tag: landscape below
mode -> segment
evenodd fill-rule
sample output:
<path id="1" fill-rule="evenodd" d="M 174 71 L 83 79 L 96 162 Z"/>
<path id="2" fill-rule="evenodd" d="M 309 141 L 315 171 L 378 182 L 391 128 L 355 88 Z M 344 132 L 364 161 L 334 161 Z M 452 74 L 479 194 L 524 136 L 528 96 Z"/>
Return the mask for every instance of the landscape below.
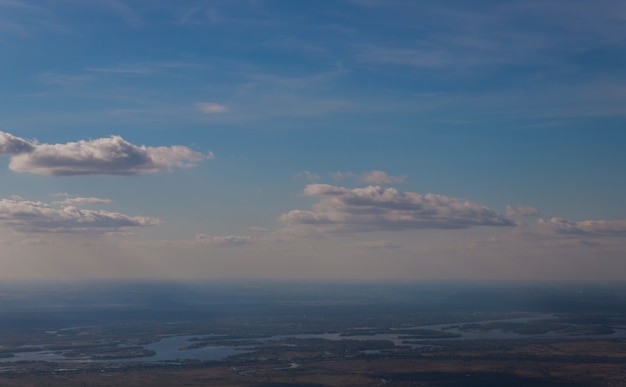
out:
<path id="1" fill-rule="evenodd" d="M 0 386 L 45 385 L 146 385 L 331 386 L 354 385 L 492 386 L 503 385 L 566 386 L 623 385 L 626 380 L 626 284 L 616 283 L 515 283 L 393 283 L 359 284 L 263 282 L 228 283 L 161 283 L 157 282 L 65 283 L 13 283 L 0 286 Z"/>

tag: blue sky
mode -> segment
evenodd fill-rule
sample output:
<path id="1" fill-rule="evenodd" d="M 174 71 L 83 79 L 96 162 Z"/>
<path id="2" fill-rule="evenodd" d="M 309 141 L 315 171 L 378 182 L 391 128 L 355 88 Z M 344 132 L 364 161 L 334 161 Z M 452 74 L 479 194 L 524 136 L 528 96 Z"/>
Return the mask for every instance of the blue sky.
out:
<path id="1" fill-rule="evenodd" d="M 357 0 L 331 1 L 169 1 L 77 0 L 29 1 L 0 0 L 0 275 L 5 278 L 260 278 L 353 280 L 512 279 L 551 280 L 617 280 L 626 272 L 626 148 L 626 7 L 620 1 L 449 1 L 441 2 Z"/>

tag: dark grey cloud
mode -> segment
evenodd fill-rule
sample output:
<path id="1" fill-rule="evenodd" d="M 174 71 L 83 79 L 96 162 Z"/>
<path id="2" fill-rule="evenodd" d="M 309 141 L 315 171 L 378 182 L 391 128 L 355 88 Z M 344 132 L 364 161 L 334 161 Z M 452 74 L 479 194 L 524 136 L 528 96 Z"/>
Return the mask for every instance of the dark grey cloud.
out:
<path id="1" fill-rule="evenodd" d="M 201 160 L 214 158 L 212 153 L 204 154 L 192 150 L 184 146 L 155 147 L 139 146 L 130 143 L 119 136 L 59 144 L 39 144 L 35 142 L 30 142 L 5 132 L 0 132 L 0 153 L 8 154 L 11 158 L 9 168 L 16 172 L 26 172 L 54 176 L 81 175 L 129 175 L 170 171 L 175 168 L 183 168 L 195 166 Z"/>
<path id="2" fill-rule="evenodd" d="M 420 229 L 457 229 L 475 226 L 515 226 L 514 222 L 486 207 L 468 200 L 430 194 L 423 195 L 412 192 L 402 192 L 394 188 L 375 186 L 352 189 L 323 184 L 310 184 L 304 190 L 305 195 L 318 197 L 319 201 L 314 205 L 312 210 L 293 210 L 282 215 L 279 219 L 288 225 L 289 230 L 298 233 L 352 232 L 363 231 Z"/>

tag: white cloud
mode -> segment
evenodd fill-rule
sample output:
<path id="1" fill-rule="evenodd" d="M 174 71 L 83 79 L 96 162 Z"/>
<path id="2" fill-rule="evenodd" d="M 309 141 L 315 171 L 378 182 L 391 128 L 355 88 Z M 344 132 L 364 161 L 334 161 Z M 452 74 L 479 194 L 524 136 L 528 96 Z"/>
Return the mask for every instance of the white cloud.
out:
<path id="1" fill-rule="evenodd" d="M 162 76 L 164 71 L 175 69 L 189 69 L 199 67 L 199 65 L 187 62 L 167 61 L 157 61 L 155 62 L 146 62 L 121 64 L 107 67 L 90 67 L 85 70 L 91 73 L 107 73 L 119 75 L 127 75 L 131 76 L 135 75 L 139 76 L 144 75 L 157 75 Z"/>
<path id="2" fill-rule="evenodd" d="M 339 180 L 353 178 L 356 176 L 354 173 L 350 172 L 344 172 L 338 171 L 334 173 L 333 172 L 332 176 L 334 179 Z"/>
<path id="3" fill-rule="evenodd" d="M 49 232 L 60 233 L 106 233 L 132 227 L 152 226 L 159 223 L 159 219 L 139 216 L 131 216 L 119 213 L 101 210 L 90 210 L 80 209 L 73 206 L 65 206 L 55 207 L 45 203 L 37 201 L 0 199 L 0 223 L 9 226 L 17 231 L 31 233 L 45 233 Z"/>
<path id="4" fill-rule="evenodd" d="M 618 220 L 614 221 L 604 220 L 595 220 L 573 221 L 554 217 L 548 220 L 539 219 L 537 224 L 541 227 L 545 227 L 558 233 L 565 234 L 573 234 L 593 236 L 622 236 L 626 235 L 626 220 Z"/>
<path id="5" fill-rule="evenodd" d="M 386 173 L 382 171 L 376 170 L 372 170 L 374 171 L 367 172 L 362 175 L 361 180 L 367 183 L 378 185 L 382 185 L 397 184 L 402 183 L 406 180 L 406 176 L 391 176 Z"/>
<path id="6" fill-rule="evenodd" d="M 309 181 L 316 181 L 320 180 L 320 176 L 307 170 L 303 170 L 305 171 L 300 172 L 295 175 L 297 177 L 303 178 Z"/>
<path id="7" fill-rule="evenodd" d="M 514 222 L 479 204 L 467 200 L 431 194 L 422 195 L 418 193 L 400 191 L 396 189 L 374 186 L 352 189 L 323 184 L 312 184 L 305 187 L 304 194 L 308 196 L 318 196 L 319 200 L 310 211 L 297 209 L 281 215 L 280 220 L 289 225 L 287 230 L 299 234 L 318 233 L 372 231 L 387 230 L 426 229 L 456 229 L 474 226 L 515 226 Z"/>
<path id="8" fill-rule="evenodd" d="M 198 234 L 195 236 L 195 240 L 197 243 L 206 244 L 220 246 L 238 246 L 250 244 L 254 242 L 254 238 L 247 236 L 238 236 L 234 235 L 228 236 L 211 236 L 204 234 Z"/>
<path id="9" fill-rule="evenodd" d="M 343 172 L 339 171 L 332 174 L 331 175 L 334 179 L 339 180 L 359 180 L 359 181 L 375 185 L 381 185 L 400 184 L 405 182 L 407 176 L 392 176 L 383 171 L 377 170 L 373 170 L 368 172 L 365 172 L 360 175 L 350 172 Z"/>
<path id="10" fill-rule="evenodd" d="M 540 214 L 540 213 L 536 208 L 528 206 L 524 206 L 520 205 L 514 207 L 510 205 L 506 207 L 505 214 L 508 217 L 524 216 L 527 217 L 536 216 Z"/>
<path id="11" fill-rule="evenodd" d="M 112 201 L 109 199 L 104 198 L 88 197 L 69 197 L 61 201 L 57 201 L 53 202 L 54 204 L 67 205 L 95 204 L 110 204 Z"/>
<path id="12" fill-rule="evenodd" d="M 224 105 L 208 102 L 201 102 L 203 103 L 199 103 L 195 104 L 195 107 L 200 111 L 207 114 L 215 114 L 224 113 L 228 111 L 228 108 Z"/>
<path id="13" fill-rule="evenodd" d="M 184 146 L 154 147 L 138 146 L 130 143 L 119 136 L 59 144 L 39 144 L 35 142 L 30 142 L 5 132 L 0 132 L 0 153 L 11 155 L 10 169 L 16 172 L 29 172 L 38 174 L 54 176 L 75 175 L 129 175 L 170 171 L 174 168 L 183 168 L 195 166 L 201 160 L 214 158 L 213 153 L 203 154 L 192 150 Z"/>
<path id="14" fill-rule="evenodd" d="M 25 140 L 8 133 L 0 131 L 0 153 L 12 155 L 18 155 L 24 153 L 29 153 L 35 150 L 36 145 Z"/>

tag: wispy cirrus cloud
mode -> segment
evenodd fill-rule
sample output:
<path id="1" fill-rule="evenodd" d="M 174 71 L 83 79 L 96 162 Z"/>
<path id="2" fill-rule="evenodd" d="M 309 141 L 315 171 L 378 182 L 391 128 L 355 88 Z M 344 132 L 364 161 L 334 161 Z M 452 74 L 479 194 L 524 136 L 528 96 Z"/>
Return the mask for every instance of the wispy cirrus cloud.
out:
<path id="1" fill-rule="evenodd" d="M 154 62 L 124 63 L 110 66 L 94 67 L 89 67 L 85 69 L 86 72 L 91 73 L 111 74 L 131 76 L 138 76 L 157 75 L 161 76 L 168 71 L 173 70 L 179 70 L 196 68 L 200 68 L 204 66 L 195 63 L 171 61 L 156 61 Z"/>
<path id="2" fill-rule="evenodd" d="M 98 234 L 120 231 L 128 228 L 149 226 L 159 224 L 159 219 L 140 216 L 130 216 L 125 214 L 109 211 L 80 209 L 71 205 L 52 205 L 38 201 L 4 199 L 0 200 L 0 223 L 19 232 L 34 233 L 75 233 Z"/>
<path id="3" fill-rule="evenodd" d="M 152 147 L 134 145 L 125 140 L 120 136 L 114 136 L 92 140 L 84 140 L 62 144 L 40 144 L 35 141 L 28 141 L 5 132 L 0 132 L 0 153 L 8 154 L 11 159 L 9 167 L 16 172 L 25 172 L 53 176 L 86 175 L 129 175 L 165 172 L 178 168 L 194 167 L 201 160 L 214 158 L 213 153 L 203 154 L 184 146 Z"/>
<path id="4" fill-rule="evenodd" d="M 91 76 L 82 74 L 74 75 L 64 74 L 53 72 L 46 72 L 38 76 L 39 81 L 47 85 L 66 86 L 83 84 L 93 79 Z"/>
<path id="5" fill-rule="evenodd" d="M 6 0 L 0 1 L 0 38 L 2 38 L 2 33 L 7 33 L 12 36 L 24 37 L 28 37 L 39 31 L 53 31 L 57 32 L 61 31 L 66 32 L 68 29 L 58 18 L 54 13 L 42 6 L 22 1 Z"/>
<path id="6" fill-rule="evenodd" d="M 613 44 L 623 44 L 625 27 L 622 4 L 609 0 L 600 0 L 592 7 L 585 1 L 573 0 L 566 3 L 529 0 L 524 2 L 504 1 L 489 7 L 478 7 L 460 3 L 451 8 L 435 3 L 411 2 L 400 2 L 389 8 L 389 2 L 367 2 L 369 6 L 378 3 L 382 28 L 397 28 L 398 24 L 409 30 L 420 28 L 419 38 L 408 40 L 397 39 L 395 44 L 373 44 L 360 46 L 359 59 L 377 63 L 446 70 L 508 65 L 543 65 L 562 71 L 556 64 L 571 64 L 570 53 L 586 51 L 592 48 L 600 41 L 608 48 Z M 535 27 L 531 29 L 523 27 L 530 24 Z"/>
<path id="7" fill-rule="evenodd" d="M 377 186 L 351 189 L 324 184 L 312 184 L 305 187 L 304 195 L 318 197 L 319 201 L 314 205 L 312 210 L 293 210 L 280 216 L 280 220 L 288 225 L 288 231 L 298 234 L 348 232 L 359 232 L 416 229 L 457 229 L 475 226 L 514 226 L 515 222 L 482 205 L 467 200 L 431 194 L 422 194 L 411 192 L 403 192 L 396 189 Z"/>

